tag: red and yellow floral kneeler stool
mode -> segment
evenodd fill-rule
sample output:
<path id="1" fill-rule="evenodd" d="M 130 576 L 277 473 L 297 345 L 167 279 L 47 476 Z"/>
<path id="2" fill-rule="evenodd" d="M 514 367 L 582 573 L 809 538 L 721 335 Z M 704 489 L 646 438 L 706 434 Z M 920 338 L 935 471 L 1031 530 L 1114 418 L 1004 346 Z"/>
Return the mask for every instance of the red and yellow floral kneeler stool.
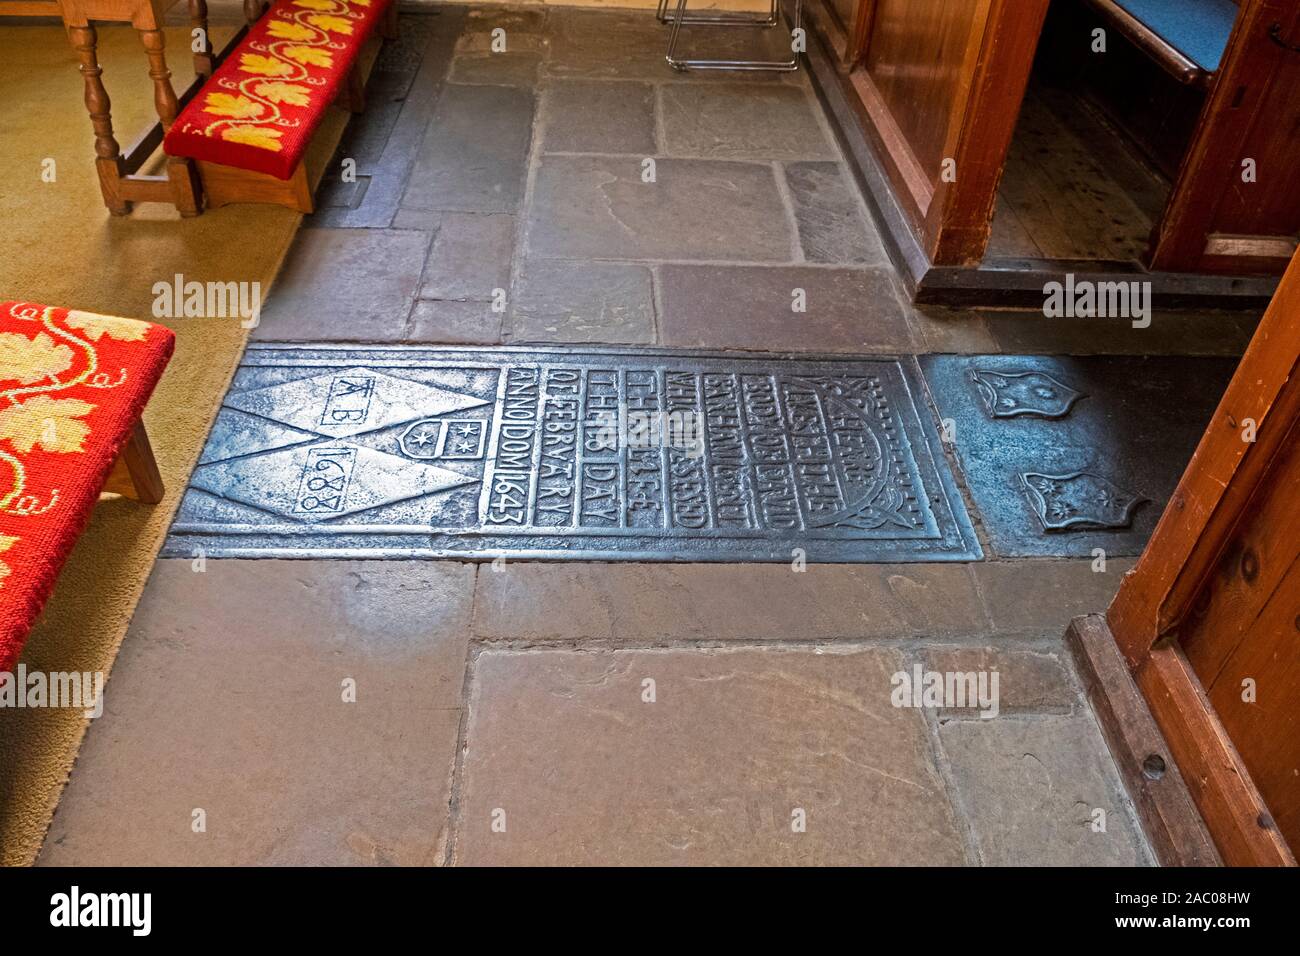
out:
<path id="1" fill-rule="evenodd" d="M 0 302 L 0 672 L 12 672 L 25 640 L 102 491 L 108 490 L 152 503 L 162 499 L 161 481 L 141 421 L 144 408 L 175 347 L 171 330 L 151 323 L 25 302 Z"/>

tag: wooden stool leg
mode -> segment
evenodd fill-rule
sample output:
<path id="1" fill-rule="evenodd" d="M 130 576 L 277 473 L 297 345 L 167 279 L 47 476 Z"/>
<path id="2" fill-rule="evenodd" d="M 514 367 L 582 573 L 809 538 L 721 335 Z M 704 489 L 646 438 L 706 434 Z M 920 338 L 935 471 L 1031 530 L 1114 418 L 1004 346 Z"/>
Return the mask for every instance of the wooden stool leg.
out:
<path id="1" fill-rule="evenodd" d="M 197 216 L 202 210 L 202 183 L 197 169 L 192 160 L 181 157 L 168 157 L 167 174 L 173 203 L 182 216 L 187 218 Z"/>
<path id="2" fill-rule="evenodd" d="M 105 486 L 105 491 L 121 494 L 147 504 L 155 504 L 161 501 L 164 495 L 164 486 L 143 422 L 139 421 L 135 426 L 131 436 L 121 450 Z"/>
<path id="3" fill-rule="evenodd" d="M 113 215 L 126 215 L 130 210 L 130 203 L 119 196 L 118 184 L 123 172 L 121 152 L 113 133 L 110 99 L 102 81 L 102 69 L 97 60 L 97 38 L 94 26 L 88 24 L 69 27 L 69 36 L 78 55 L 85 88 L 84 99 L 95 134 L 96 167 L 105 204 Z"/>
<path id="4" fill-rule="evenodd" d="M 215 67 L 215 60 L 209 30 L 207 0 L 189 0 L 189 8 L 191 27 L 191 46 L 193 62 L 196 75 L 211 77 Z M 200 31 L 201 49 L 195 52 L 193 47 L 194 31 Z"/>
<path id="5" fill-rule="evenodd" d="M 305 214 L 312 214 L 314 210 L 314 200 L 307 173 L 306 161 L 301 159 L 289 182 L 299 211 Z"/>
<path id="6" fill-rule="evenodd" d="M 243 10 L 246 21 L 250 27 L 254 25 L 261 16 L 265 9 L 264 0 L 243 0 Z"/>
<path id="7" fill-rule="evenodd" d="M 153 82 L 156 112 L 162 122 L 164 130 L 169 129 L 176 117 L 179 108 L 177 98 L 171 83 L 171 74 L 165 59 L 165 39 L 161 30 L 157 29 L 139 31 L 149 63 L 149 74 Z"/>
<path id="8" fill-rule="evenodd" d="M 179 110 L 179 105 L 171 80 L 171 74 L 165 60 L 165 39 L 162 30 L 141 30 L 141 37 L 149 62 L 149 74 L 154 83 L 155 105 L 165 133 L 172 126 Z M 200 210 L 200 185 L 197 172 L 190 161 L 182 157 L 169 157 L 167 163 L 167 174 L 171 190 L 172 200 L 183 217 L 197 216 Z"/>
<path id="9" fill-rule="evenodd" d="M 339 99 L 344 107 L 354 114 L 363 113 L 365 106 L 365 97 L 364 80 L 361 74 L 361 68 L 359 63 L 354 63 L 349 71 L 344 89 Z"/>

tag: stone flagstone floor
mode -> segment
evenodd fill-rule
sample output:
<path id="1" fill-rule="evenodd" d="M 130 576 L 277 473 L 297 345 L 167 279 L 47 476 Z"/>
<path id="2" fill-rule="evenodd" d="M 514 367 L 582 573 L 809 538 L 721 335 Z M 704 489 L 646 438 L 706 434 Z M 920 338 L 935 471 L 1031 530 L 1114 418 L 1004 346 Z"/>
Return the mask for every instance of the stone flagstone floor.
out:
<path id="1" fill-rule="evenodd" d="M 988 558 L 969 564 L 812 565 L 802 574 L 784 565 L 192 559 L 160 559 L 111 675 L 104 716 L 91 727 L 40 858 L 47 864 L 460 864 L 539 863 L 1147 864 L 1152 860 L 1060 638 L 1071 615 L 1103 609 L 1131 559 L 1112 559 L 1101 574 L 1086 560 Z M 493 344 L 586 343 L 845 353 L 1111 353 L 1235 354 L 1251 333 L 1249 317 L 1163 315 L 1145 332 L 1055 329 L 1014 314 L 920 311 L 908 305 L 804 71 L 783 77 L 673 74 L 661 60 L 666 37 L 649 12 L 443 7 L 402 16 L 402 40 L 386 47 L 338 157 L 356 159 L 357 182 L 328 179 L 269 298 L 255 338 L 264 342 Z M 891 675 L 914 670 L 999 672 L 1000 713 L 891 706 Z M 791 316 L 791 290 L 805 290 L 808 312 Z M 749 30 L 695 39 L 724 48 Z M 491 30 L 505 29 L 507 52 L 491 53 Z M 190 826 L 201 807 L 207 830 Z"/>

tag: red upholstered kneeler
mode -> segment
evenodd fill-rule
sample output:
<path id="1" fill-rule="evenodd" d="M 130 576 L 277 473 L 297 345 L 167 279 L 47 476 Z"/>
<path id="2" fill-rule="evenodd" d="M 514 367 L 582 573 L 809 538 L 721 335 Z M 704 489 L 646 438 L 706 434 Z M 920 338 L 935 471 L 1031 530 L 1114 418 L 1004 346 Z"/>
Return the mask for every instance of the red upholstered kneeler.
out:
<path id="1" fill-rule="evenodd" d="M 164 138 L 165 153 L 262 173 L 287 181 L 297 168 L 314 132 L 390 3 L 396 0 L 277 0 L 178 117 Z"/>
<path id="2" fill-rule="evenodd" d="M 148 323 L 25 302 L 0 302 L 0 672 L 12 672 L 26 637 L 53 588 L 60 569 L 84 527 L 122 452 L 131 449 L 133 462 L 144 433 L 138 428 L 144 407 L 172 354 L 175 336 L 169 329 Z"/>

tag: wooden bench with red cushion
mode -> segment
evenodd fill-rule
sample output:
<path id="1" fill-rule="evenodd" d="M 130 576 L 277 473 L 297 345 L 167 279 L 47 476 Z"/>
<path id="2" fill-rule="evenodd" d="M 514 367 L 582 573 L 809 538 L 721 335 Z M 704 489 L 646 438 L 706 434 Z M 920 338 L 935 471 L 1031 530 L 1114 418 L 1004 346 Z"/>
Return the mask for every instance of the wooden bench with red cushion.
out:
<path id="1" fill-rule="evenodd" d="M 276 202 L 311 213 L 311 192 L 303 160 L 313 134 L 336 98 L 354 112 L 361 110 L 363 82 L 356 69 L 364 46 L 378 31 L 395 36 L 396 0 L 276 0 L 180 113 L 163 140 L 163 149 L 170 156 L 195 159 L 209 207 L 244 201 Z"/>
<path id="2" fill-rule="evenodd" d="M 140 420 L 146 403 L 175 348 L 172 330 L 149 323 L 26 302 L 0 302 L 0 672 L 12 672 L 25 639 L 53 588 L 58 575 L 103 491 L 122 493 L 152 503 L 161 499 L 163 487 Z"/>

